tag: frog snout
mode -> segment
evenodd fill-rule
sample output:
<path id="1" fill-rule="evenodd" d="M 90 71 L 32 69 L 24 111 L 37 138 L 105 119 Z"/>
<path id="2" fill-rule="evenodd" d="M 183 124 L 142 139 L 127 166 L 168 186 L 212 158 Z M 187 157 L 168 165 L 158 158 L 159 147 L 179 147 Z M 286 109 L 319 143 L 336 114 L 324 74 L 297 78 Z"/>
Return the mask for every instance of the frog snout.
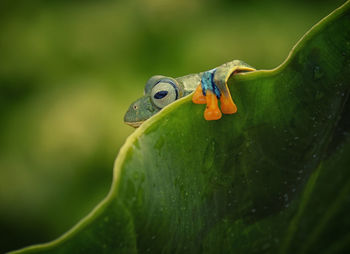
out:
<path id="1" fill-rule="evenodd" d="M 144 121 L 148 119 L 160 110 L 152 104 L 152 103 L 149 96 L 145 96 L 143 97 L 131 104 L 129 108 L 124 117 L 124 122 L 129 125 L 135 127 L 137 127 L 141 125 Z"/>
<path id="2" fill-rule="evenodd" d="M 135 128 L 139 127 L 148 117 L 145 116 L 145 111 L 144 107 L 141 106 L 143 105 L 142 101 L 138 100 L 131 104 L 129 108 L 124 116 L 124 122 L 129 125 Z"/>
<path id="3" fill-rule="evenodd" d="M 138 120 L 137 114 L 138 116 L 137 110 L 138 112 L 139 107 L 137 102 L 133 103 L 132 103 L 124 116 L 124 122 L 130 125 L 135 122 L 138 122 L 139 118 Z"/>

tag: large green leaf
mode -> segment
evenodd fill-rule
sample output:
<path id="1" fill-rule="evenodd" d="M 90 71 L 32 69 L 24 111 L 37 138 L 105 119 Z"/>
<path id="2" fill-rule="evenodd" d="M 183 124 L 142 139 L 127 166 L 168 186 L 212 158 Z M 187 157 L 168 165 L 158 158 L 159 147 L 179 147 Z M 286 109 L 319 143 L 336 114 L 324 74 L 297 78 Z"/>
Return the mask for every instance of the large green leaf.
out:
<path id="1" fill-rule="evenodd" d="M 220 121 L 206 122 L 203 118 L 203 106 L 191 104 L 191 98 L 187 97 L 164 109 L 132 134 L 120 152 L 115 164 L 113 185 L 109 194 L 92 212 L 70 231 L 53 242 L 26 248 L 17 253 L 183 253 L 337 253 L 350 250 L 350 169 L 350 101 L 350 3 L 349 1 L 315 26 L 302 38 L 282 65 L 271 71 L 260 71 L 231 77 L 231 91 L 239 109 L 237 114 L 223 117 Z"/>

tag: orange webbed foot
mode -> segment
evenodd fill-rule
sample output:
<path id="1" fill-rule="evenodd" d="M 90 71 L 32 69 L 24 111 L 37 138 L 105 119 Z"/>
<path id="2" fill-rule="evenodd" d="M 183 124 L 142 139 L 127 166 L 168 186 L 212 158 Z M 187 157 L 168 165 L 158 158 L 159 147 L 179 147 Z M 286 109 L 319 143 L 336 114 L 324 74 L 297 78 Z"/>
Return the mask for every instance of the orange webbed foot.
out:
<path id="1" fill-rule="evenodd" d="M 226 95 L 222 94 L 220 100 L 221 105 L 221 109 L 222 113 L 227 114 L 233 114 L 237 112 L 237 108 L 230 95 L 228 96 L 224 96 Z"/>
<path id="2" fill-rule="evenodd" d="M 193 103 L 198 104 L 206 104 L 207 101 L 205 95 L 204 97 L 203 92 L 201 84 L 200 83 L 194 93 L 193 97 L 192 98 Z"/>
<path id="3" fill-rule="evenodd" d="M 206 96 L 206 100 L 207 106 L 204 113 L 204 118 L 207 120 L 217 120 L 221 118 L 222 114 L 218 106 L 218 101 L 217 97 L 212 91 L 208 90 L 207 89 Z"/>

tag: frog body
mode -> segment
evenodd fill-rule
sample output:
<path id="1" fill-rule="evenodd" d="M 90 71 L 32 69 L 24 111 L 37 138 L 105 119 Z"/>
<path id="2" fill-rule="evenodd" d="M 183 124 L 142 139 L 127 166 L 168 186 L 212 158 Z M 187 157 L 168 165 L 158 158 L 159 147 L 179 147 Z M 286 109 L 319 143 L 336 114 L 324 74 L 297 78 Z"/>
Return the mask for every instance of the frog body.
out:
<path id="1" fill-rule="evenodd" d="M 183 97 L 193 93 L 192 101 L 197 104 L 207 104 L 204 114 L 205 120 L 217 120 L 221 118 L 221 112 L 225 114 L 231 114 L 236 113 L 237 109 L 231 97 L 227 84 L 227 80 L 233 73 L 254 71 L 255 69 L 242 61 L 238 60 L 234 60 L 207 71 L 175 78 L 158 75 L 151 77 L 146 83 L 143 96 L 131 104 L 124 117 L 124 122 L 129 125 L 136 128 L 140 126 L 143 122 L 161 110 L 162 108 Z M 218 107 L 218 99 L 221 103 L 221 111 Z"/>

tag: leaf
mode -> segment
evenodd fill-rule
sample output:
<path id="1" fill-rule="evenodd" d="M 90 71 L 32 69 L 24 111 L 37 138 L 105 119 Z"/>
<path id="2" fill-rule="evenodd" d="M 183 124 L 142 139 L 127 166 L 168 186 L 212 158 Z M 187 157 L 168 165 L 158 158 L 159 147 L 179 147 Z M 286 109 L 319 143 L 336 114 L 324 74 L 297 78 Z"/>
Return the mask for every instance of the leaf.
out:
<path id="1" fill-rule="evenodd" d="M 285 62 L 275 70 L 236 75 L 230 79 L 231 92 L 239 110 L 238 114 L 225 116 L 220 121 L 206 122 L 203 118 L 203 107 L 191 103 L 191 98 L 187 97 L 169 106 L 150 119 L 131 135 L 121 150 L 115 164 L 113 185 L 109 194 L 92 212 L 70 231 L 53 242 L 29 247 L 14 253 L 177 253 L 338 253 L 350 250 L 349 216 L 350 206 L 350 133 L 350 2 L 348 1 L 311 29 L 294 48 Z"/>

